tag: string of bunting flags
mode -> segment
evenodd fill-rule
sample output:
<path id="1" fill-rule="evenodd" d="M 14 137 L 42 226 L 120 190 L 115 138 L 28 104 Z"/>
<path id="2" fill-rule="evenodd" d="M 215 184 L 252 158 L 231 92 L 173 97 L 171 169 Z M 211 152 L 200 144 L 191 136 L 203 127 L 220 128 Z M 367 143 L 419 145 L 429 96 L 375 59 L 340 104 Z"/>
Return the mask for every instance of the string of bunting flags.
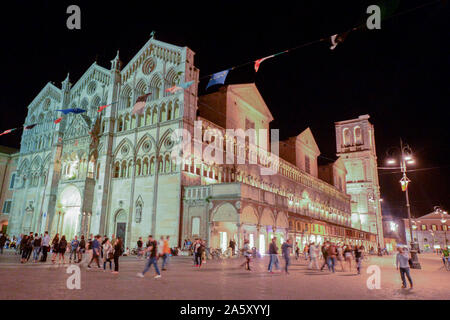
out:
<path id="1" fill-rule="evenodd" d="M 321 42 L 327 41 L 330 45 L 329 49 L 333 50 L 348 37 L 349 33 L 366 28 L 366 24 L 360 24 L 346 31 L 308 42 L 292 48 L 255 60 L 250 61 L 218 72 L 200 77 L 199 80 L 209 78 L 206 89 L 213 85 L 220 84 L 224 84 L 227 77 L 230 71 L 246 66 L 250 64 L 254 64 L 255 73 L 259 72 L 260 65 L 265 61 L 280 55 L 284 54 Z M 148 93 L 138 97 L 132 111 L 132 115 L 138 114 L 142 115 L 144 111 L 146 102 L 148 97 L 152 93 Z M 193 79 L 192 81 L 180 83 L 171 87 L 164 91 L 173 94 L 179 91 L 188 89 L 194 83 Z M 398 13 L 389 17 L 385 17 L 384 20 L 411 12 L 424 7 L 442 1 L 440 0 L 436 0 Z M 78 108 L 73 108 L 69 109 L 61 109 L 55 110 L 61 112 L 65 115 L 71 113 L 78 114 L 86 112 L 86 110 Z M 117 101 L 110 104 L 99 106 L 97 112 L 101 112 L 109 106 L 118 102 Z M 0 136 L 11 133 L 11 132 L 20 128 L 20 127 L 6 130 L 0 133 Z M 24 130 L 29 130 L 40 123 L 35 123 L 27 126 L 23 126 Z M 60 122 L 64 117 L 60 117 L 53 121 L 56 124 Z M 179 77 L 183 72 L 178 72 Z"/>

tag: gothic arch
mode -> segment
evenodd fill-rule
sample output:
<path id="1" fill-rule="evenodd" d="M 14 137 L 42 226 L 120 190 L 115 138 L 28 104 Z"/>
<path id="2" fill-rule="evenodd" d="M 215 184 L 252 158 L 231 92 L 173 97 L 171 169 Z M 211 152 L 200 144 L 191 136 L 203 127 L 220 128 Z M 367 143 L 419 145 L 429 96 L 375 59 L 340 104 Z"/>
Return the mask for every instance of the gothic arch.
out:
<path id="1" fill-rule="evenodd" d="M 267 208 L 264 208 L 263 212 L 260 218 L 260 224 L 264 226 L 274 226 L 275 224 L 275 220 L 273 214 L 271 210 Z"/>
<path id="2" fill-rule="evenodd" d="M 135 149 L 133 145 L 129 139 L 127 138 L 125 138 L 121 140 L 121 141 L 115 149 L 113 153 L 113 157 L 114 159 L 118 158 L 119 154 L 120 151 L 122 147 L 126 144 L 128 144 L 129 148 L 130 148 L 129 153 L 134 154 L 135 154 Z"/>
<path id="3" fill-rule="evenodd" d="M 166 143 L 166 140 L 169 139 L 170 139 L 170 137 L 173 132 L 174 131 L 170 128 L 168 129 L 167 129 L 161 137 L 159 141 L 158 148 L 158 150 L 162 150 L 161 149 L 164 143 Z"/>
<path id="4" fill-rule="evenodd" d="M 228 202 L 224 202 L 222 203 L 216 207 L 211 216 L 211 221 L 218 222 L 235 222 L 237 223 L 239 218 L 238 213 L 234 206 L 230 203 Z"/>
<path id="5" fill-rule="evenodd" d="M 147 133 L 145 133 L 140 139 L 137 144 L 136 149 L 136 155 L 138 155 L 140 153 L 141 149 L 142 146 L 145 141 L 150 140 L 151 144 L 150 150 L 147 151 L 151 151 L 156 145 L 155 139 L 149 134 Z"/>
<path id="6" fill-rule="evenodd" d="M 240 219 L 242 223 L 252 224 L 257 225 L 259 221 L 259 216 L 258 218 L 257 212 L 251 205 L 247 205 L 249 206 L 244 207 L 241 213 L 241 219 Z"/>

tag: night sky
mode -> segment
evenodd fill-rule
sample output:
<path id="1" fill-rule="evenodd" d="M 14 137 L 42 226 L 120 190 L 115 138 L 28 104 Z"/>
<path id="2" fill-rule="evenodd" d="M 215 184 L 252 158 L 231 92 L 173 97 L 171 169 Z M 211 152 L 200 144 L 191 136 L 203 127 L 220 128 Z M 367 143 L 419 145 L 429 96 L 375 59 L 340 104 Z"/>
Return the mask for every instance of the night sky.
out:
<path id="1" fill-rule="evenodd" d="M 447 1 L 389 0 L 384 12 L 391 17 L 382 21 L 381 30 L 360 30 L 353 32 L 332 52 L 328 42 L 322 42 L 264 61 L 256 75 L 251 64 L 230 72 L 225 84 L 255 82 L 274 117 L 271 128 L 279 128 L 282 139 L 296 135 L 310 126 L 323 156 L 333 158 L 336 152 L 334 122 L 369 114 L 374 125 L 379 166 L 385 167 L 386 151 L 391 147 L 399 145 L 400 136 L 412 148 L 417 163 L 409 174 L 412 215 L 417 217 L 431 212 L 435 204 L 450 210 L 450 150 L 448 125 L 450 100 L 449 88 L 450 62 L 450 6 Z M 366 21 L 366 7 L 380 1 L 300 1 L 292 2 L 234 1 L 164 1 L 163 5 L 156 1 L 123 2 L 99 1 L 27 1 L 17 0 L 4 9 L 0 22 L 2 33 L 2 62 L 0 131 L 21 126 L 26 116 L 27 106 L 49 80 L 59 87 L 69 71 L 73 85 L 94 61 L 109 69 L 118 48 L 124 66 L 147 41 L 152 30 L 156 30 L 156 39 L 181 46 L 187 46 L 196 52 L 195 64 L 200 70 L 200 77 L 347 30 Z M 406 218 L 404 193 L 399 189 L 400 170 L 379 170 L 384 213 Z M 81 9 L 81 30 L 68 30 L 66 7 L 77 3 Z M 21 131 L 0 137 L 0 145 L 19 147 Z M 217 86 L 205 91 L 207 79 L 200 82 L 200 94 L 217 90 Z M 430 2 L 434 4 L 404 14 L 400 13 Z"/>

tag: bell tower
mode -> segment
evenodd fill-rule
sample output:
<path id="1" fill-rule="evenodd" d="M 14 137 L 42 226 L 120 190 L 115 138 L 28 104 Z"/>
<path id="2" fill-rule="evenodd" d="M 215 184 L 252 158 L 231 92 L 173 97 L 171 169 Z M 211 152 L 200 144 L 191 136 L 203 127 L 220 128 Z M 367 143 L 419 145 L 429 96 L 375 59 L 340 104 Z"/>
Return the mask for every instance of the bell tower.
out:
<path id="1" fill-rule="evenodd" d="M 362 115 L 355 119 L 347 120 L 335 122 L 337 154 L 343 161 L 347 171 L 346 180 L 347 193 L 351 196 L 352 206 L 352 227 L 358 229 L 372 233 L 377 235 L 377 241 L 380 247 L 384 247 L 384 243 L 382 225 L 382 220 L 378 174 L 375 142 L 373 125 L 369 121 L 370 115 Z"/>

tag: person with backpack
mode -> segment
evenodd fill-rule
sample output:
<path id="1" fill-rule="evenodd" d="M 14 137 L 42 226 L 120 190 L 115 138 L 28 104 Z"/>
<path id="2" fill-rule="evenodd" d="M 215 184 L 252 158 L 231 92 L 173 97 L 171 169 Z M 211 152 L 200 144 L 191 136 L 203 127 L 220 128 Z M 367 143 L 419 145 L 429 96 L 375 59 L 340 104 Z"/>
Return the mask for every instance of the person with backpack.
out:
<path id="1" fill-rule="evenodd" d="M 70 246 L 70 250 L 69 263 L 71 263 L 72 259 L 72 255 L 73 257 L 73 259 L 74 263 L 75 263 L 77 259 L 77 255 L 79 250 L 79 242 L 77 238 L 77 235 L 75 235 L 73 240 L 71 242 Z"/>
<path id="2" fill-rule="evenodd" d="M 97 234 L 92 242 L 91 249 L 92 247 L 92 257 L 87 267 L 91 269 L 90 264 L 95 260 L 99 269 L 101 268 L 100 265 L 99 261 L 100 255 L 100 240 L 101 236 Z"/>
<path id="3" fill-rule="evenodd" d="M 242 265 L 241 263 L 241 267 L 245 265 L 246 269 L 246 270 L 251 271 L 250 265 L 251 259 L 253 253 L 251 249 L 250 250 L 249 240 L 247 239 L 244 240 L 244 245 L 242 251 L 245 258 L 245 261 Z"/>
<path id="4" fill-rule="evenodd" d="M 33 232 L 30 232 L 30 233 L 26 246 L 27 254 L 26 261 L 28 262 L 30 258 L 33 251 L 33 247 L 34 239 Z"/>

